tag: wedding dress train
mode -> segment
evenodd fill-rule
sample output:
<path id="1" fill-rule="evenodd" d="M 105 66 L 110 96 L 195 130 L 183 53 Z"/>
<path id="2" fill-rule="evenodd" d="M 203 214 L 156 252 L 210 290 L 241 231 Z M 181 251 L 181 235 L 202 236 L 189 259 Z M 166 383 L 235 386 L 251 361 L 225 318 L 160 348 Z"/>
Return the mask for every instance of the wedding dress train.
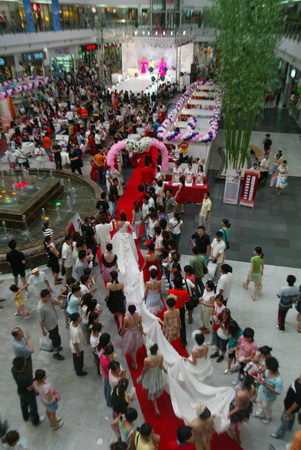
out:
<path id="1" fill-rule="evenodd" d="M 132 235 L 127 232 L 129 222 L 126 222 L 123 226 L 114 236 L 112 240 L 114 251 L 118 255 L 119 280 L 125 284 L 126 304 L 135 304 L 142 317 L 143 329 L 147 335 L 146 339 L 157 343 L 160 351 L 164 358 L 164 364 L 169 373 L 165 374 L 165 389 L 169 392 L 174 412 L 176 416 L 190 423 L 195 417 L 195 408 L 197 403 L 204 403 L 215 417 L 215 428 L 218 433 L 225 430 L 230 422 L 227 416 L 230 404 L 236 395 L 233 387 L 214 387 L 201 382 L 212 374 L 212 367 L 205 361 L 198 361 L 197 366 L 192 366 L 181 357 L 164 336 L 158 320 L 146 307 L 143 301 L 144 289 L 143 273 L 139 271 L 137 250 Z"/>

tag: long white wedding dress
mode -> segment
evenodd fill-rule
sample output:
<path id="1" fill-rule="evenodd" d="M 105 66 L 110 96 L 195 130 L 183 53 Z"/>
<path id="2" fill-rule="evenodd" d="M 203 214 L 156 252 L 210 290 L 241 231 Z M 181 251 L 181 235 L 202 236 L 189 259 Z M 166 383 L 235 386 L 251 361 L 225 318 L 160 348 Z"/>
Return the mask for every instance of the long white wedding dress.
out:
<path id="1" fill-rule="evenodd" d="M 134 304 L 138 307 L 141 305 L 141 301 L 144 293 L 143 273 L 139 271 L 138 260 L 138 256 L 135 242 L 131 233 L 127 231 L 130 224 L 127 220 L 120 229 L 116 232 L 111 241 L 114 253 L 118 256 L 119 281 L 124 283 L 125 287 L 124 290 L 127 305 Z"/>
<path id="2" fill-rule="evenodd" d="M 166 384 L 165 388 L 169 392 L 174 412 L 176 416 L 190 422 L 195 418 L 195 408 L 198 402 L 204 403 L 215 417 L 215 428 L 218 433 L 225 430 L 230 422 L 227 416 L 230 404 L 236 394 L 232 387 L 214 387 L 201 382 L 211 375 L 212 370 L 206 362 L 199 360 L 197 366 L 193 366 L 184 360 L 165 338 L 158 320 L 146 307 L 143 301 L 144 289 L 143 273 L 139 271 L 137 250 L 132 235 L 127 230 L 130 222 L 126 222 L 113 237 L 112 241 L 114 252 L 118 255 L 119 280 L 125 284 L 126 305 L 135 304 L 142 316 L 143 330 L 148 335 L 146 339 L 157 343 L 160 351 L 164 358 L 164 364 L 169 373 L 164 374 Z M 199 378 L 196 372 L 198 369 L 202 372 Z"/>

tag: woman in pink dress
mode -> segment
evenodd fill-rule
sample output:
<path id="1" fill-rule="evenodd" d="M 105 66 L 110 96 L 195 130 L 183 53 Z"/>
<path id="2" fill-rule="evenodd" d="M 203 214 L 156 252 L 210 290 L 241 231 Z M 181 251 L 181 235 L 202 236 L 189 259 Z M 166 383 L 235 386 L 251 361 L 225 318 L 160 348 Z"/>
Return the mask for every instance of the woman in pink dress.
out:
<path id="1" fill-rule="evenodd" d="M 137 351 L 143 344 L 143 336 L 144 334 L 142 324 L 142 319 L 141 315 L 136 312 L 136 306 L 131 304 L 128 308 L 128 312 L 125 316 L 123 325 L 121 333 L 123 336 L 121 343 L 121 346 L 125 355 L 128 354 L 131 356 L 133 369 L 137 370 L 137 366 L 136 355 Z"/>
<path id="2" fill-rule="evenodd" d="M 141 68 L 141 73 L 144 74 L 146 73 L 146 70 L 148 66 L 148 61 L 144 58 L 142 58 L 141 62 L 140 60 Z"/>

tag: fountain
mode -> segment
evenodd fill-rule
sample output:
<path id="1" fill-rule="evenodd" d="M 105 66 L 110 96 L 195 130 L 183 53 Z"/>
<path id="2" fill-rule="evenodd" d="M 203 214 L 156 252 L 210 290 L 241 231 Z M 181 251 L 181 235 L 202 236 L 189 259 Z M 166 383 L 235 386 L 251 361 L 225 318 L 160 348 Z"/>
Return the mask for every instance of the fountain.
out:
<path id="1" fill-rule="evenodd" d="M 31 169 L 23 172 L 18 169 L 12 173 L 0 173 L 0 271 L 4 273 L 8 272 L 9 268 L 6 262 L 8 231 L 11 239 L 17 239 L 19 249 L 26 254 L 26 258 L 31 265 L 45 264 L 45 256 L 44 249 L 41 244 L 42 238 L 41 230 L 43 221 L 48 220 L 52 223 L 55 233 L 55 242 L 58 248 L 61 244 L 66 231 L 66 227 L 76 211 L 82 218 L 88 215 L 94 215 L 96 199 L 100 194 L 100 190 L 97 184 L 72 174 L 63 173 L 59 171 L 46 169 Z M 33 187 L 28 189 L 28 185 Z"/>

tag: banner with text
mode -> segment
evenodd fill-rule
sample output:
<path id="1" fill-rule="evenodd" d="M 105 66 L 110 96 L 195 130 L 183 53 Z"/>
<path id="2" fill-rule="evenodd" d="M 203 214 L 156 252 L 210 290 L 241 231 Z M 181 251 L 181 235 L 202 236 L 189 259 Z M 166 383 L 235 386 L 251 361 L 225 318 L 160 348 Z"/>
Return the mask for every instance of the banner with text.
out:
<path id="1" fill-rule="evenodd" d="M 238 202 L 239 197 L 240 181 L 240 170 L 234 169 L 227 169 L 226 174 L 226 179 L 223 199 L 224 203 L 233 204 L 237 204 Z"/>
<path id="2" fill-rule="evenodd" d="M 248 206 L 250 207 L 254 207 L 255 200 L 258 183 L 260 174 L 259 171 L 246 170 L 244 174 L 243 184 L 240 201 L 240 205 Z"/>

